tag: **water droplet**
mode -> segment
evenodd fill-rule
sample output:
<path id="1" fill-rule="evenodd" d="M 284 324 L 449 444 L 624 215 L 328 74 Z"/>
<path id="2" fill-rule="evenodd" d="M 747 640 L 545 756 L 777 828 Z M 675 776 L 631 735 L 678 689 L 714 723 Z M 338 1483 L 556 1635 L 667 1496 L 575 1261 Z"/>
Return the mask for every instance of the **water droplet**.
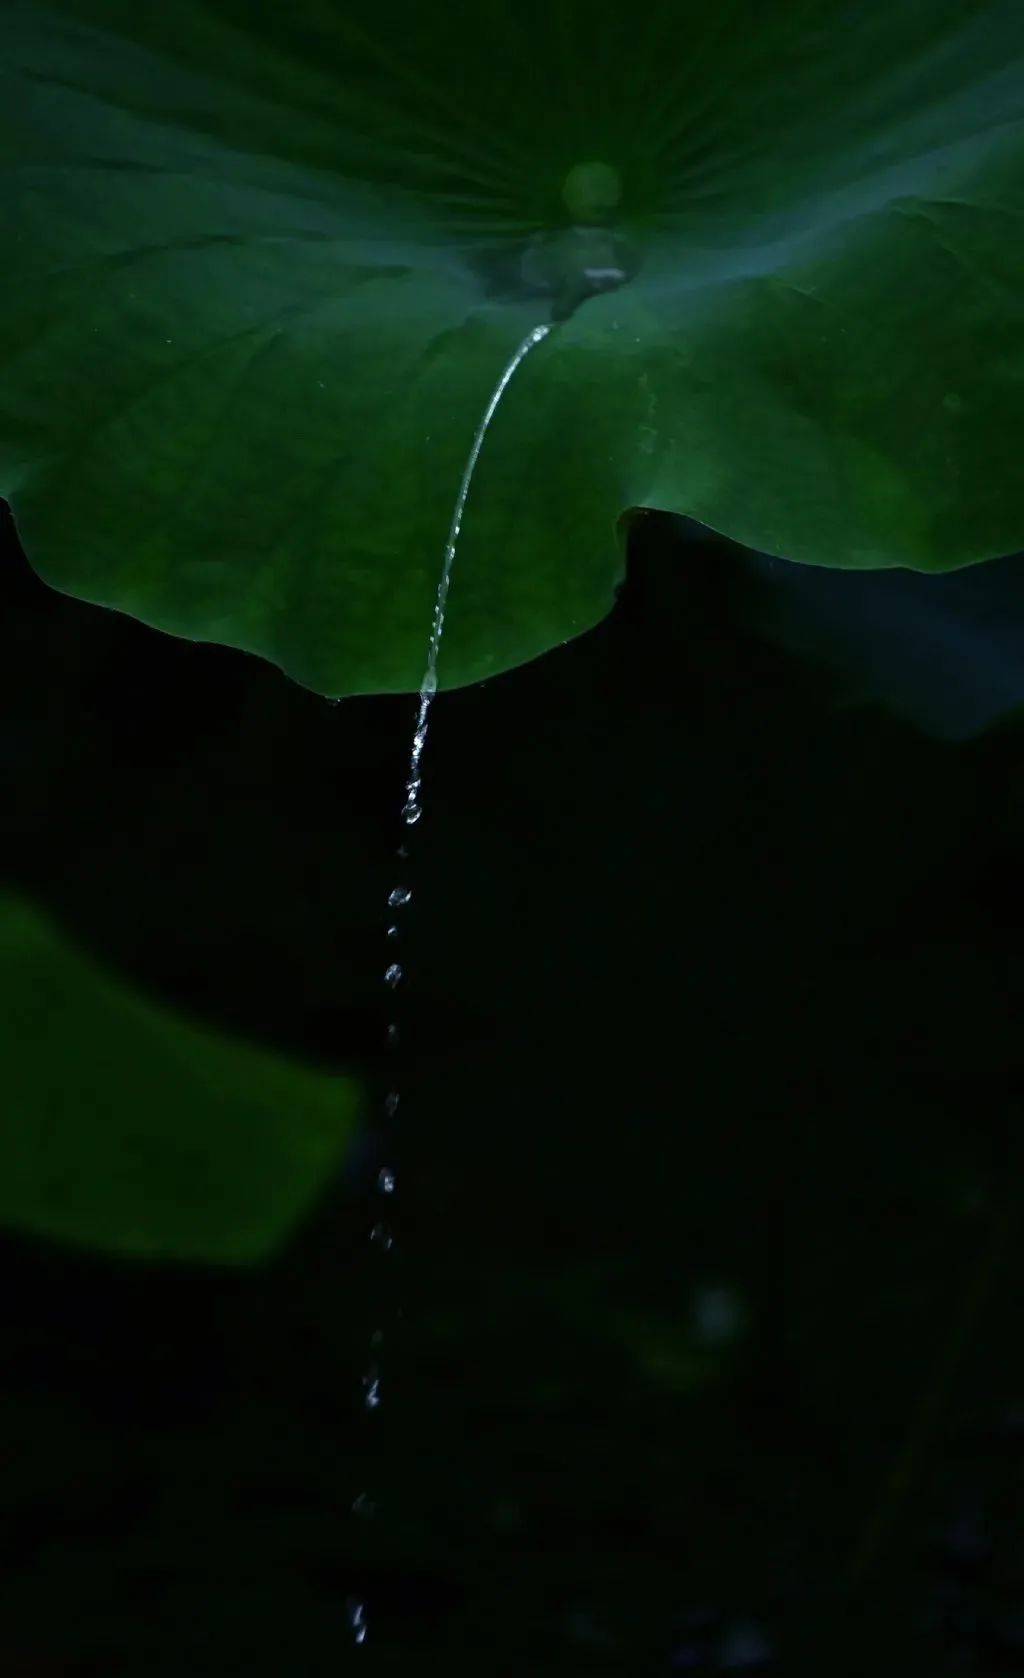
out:
<path id="1" fill-rule="evenodd" d="M 398 1025 L 392 1022 L 387 1026 L 387 1040 L 392 1045 L 397 1044 L 400 1034 Z"/>
<path id="2" fill-rule="evenodd" d="M 400 1094 L 396 1091 L 389 1091 L 384 1100 L 384 1109 L 387 1116 L 392 1117 L 397 1111 L 400 1101 Z"/>
<path id="3" fill-rule="evenodd" d="M 437 692 L 438 682 L 436 670 L 429 668 L 425 674 L 421 684 L 420 697 L 431 697 Z M 434 621 L 436 630 L 440 630 L 443 625 L 439 621 L 439 615 L 435 609 L 435 616 Z"/>
<path id="4" fill-rule="evenodd" d="M 379 1408 L 381 1402 L 379 1377 L 375 1373 L 364 1376 L 363 1383 L 365 1393 L 364 1402 L 366 1409 L 373 1410 Z"/>
<path id="5" fill-rule="evenodd" d="M 367 1634 L 367 1627 L 365 1607 L 361 1602 L 350 1600 L 348 1606 L 348 1618 L 355 1642 L 360 1645 L 365 1642 Z"/>
<path id="6" fill-rule="evenodd" d="M 397 925 L 392 925 L 387 928 L 386 936 L 392 940 L 396 940 L 399 936 L 399 929 Z"/>
<path id="7" fill-rule="evenodd" d="M 392 1248 L 394 1241 L 393 1234 L 386 1224 L 379 1222 L 373 1226 L 370 1235 L 370 1240 L 383 1251 L 388 1251 Z"/>
<path id="8" fill-rule="evenodd" d="M 388 899 L 389 906 L 394 907 L 402 907 L 406 905 L 410 902 L 412 894 L 410 889 L 403 886 L 399 886 L 394 888 L 390 893 Z"/>
<path id="9" fill-rule="evenodd" d="M 390 1194 L 394 1192 L 395 1188 L 395 1174 L 389 1167 L 384 1167 L 379 1171 L 378 1178 L 378 1186 L 381 1193 Z"/>
<path id="10" fill-rule="evenodd" d="M 409 800 L 402 806 L 402 817 L 406 825 L 414 825 L 420 820 L 422 813 L 422 808 L 420 804 L 414 800 Z"/>
<path id="11" fill-rule="evenodd" d="M 389 987 L 393 988 L 397 987 L 403 976 L 403 970 L 400 964 L 396 963 L 392 963 L 387 968 L 384 975 L 385 982 Z"/>

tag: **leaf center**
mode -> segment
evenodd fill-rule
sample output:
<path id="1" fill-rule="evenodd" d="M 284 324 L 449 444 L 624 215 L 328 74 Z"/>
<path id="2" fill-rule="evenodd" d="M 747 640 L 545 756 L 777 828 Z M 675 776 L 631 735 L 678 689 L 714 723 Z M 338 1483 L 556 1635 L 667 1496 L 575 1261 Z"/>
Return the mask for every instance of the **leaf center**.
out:
<path id="1" fill-rule="evenodd" d="M 575 164 L 569 171 L 562 186 L 562 200 L 574 222 L 593 225 L 605 223 L 618 208 L 622 195 L 621 177 L 618 170 L 601 160 Z"/>

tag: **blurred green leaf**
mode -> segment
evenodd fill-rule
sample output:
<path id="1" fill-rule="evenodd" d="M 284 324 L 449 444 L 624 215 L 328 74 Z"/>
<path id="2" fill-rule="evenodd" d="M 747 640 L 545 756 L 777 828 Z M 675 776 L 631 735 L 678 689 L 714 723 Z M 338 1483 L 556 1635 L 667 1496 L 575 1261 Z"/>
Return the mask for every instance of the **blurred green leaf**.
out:
<path id="1" fill-rule="evenodd" d="M 528 327 L 553 317 L 563 322 L 526 362 L 493 423 L 467 509 L 441 671 L 443 685 L 463 684 L 528 660 L 602 618 L 621 573 L 621 515 L 640 506 L 687 514 L 757 550 L 830 567 L 951 569 L 1022 546 L 1017 431 L 1024 373 L 1023 27 L 1018 0 L 893 0 L 647 4 L 483 0 L 465 12 L 409 0 L 297 0 L 282 9 L 221 0 L 152 7 L 121 0 L 28 0 L 5 8 L 0 141 L 8 231 L 0 322 L 0 478 L 32 561 L 54 586 L 180 634 L 252 649 L 325 694 L 415 687 L 448 520 L 474 430 L 503 366 Z"/>
<path id="2" fill-rule="evenodd" d="M 124 1254 L 204 1262 L 245 1263 L 264 1258 L 284 1239 L 342 1159 L 354 1135 L 359 1097 L 354 1081 L 314 1071 L 243 1043 L 221 1038 L 134 995 L 65 943 L 58 929 L 25 902 L 0 897 L 0 1057 L 4 1065 L 5 1114 L 0 1136 L 0 1221 L 16 1229 Z"/>

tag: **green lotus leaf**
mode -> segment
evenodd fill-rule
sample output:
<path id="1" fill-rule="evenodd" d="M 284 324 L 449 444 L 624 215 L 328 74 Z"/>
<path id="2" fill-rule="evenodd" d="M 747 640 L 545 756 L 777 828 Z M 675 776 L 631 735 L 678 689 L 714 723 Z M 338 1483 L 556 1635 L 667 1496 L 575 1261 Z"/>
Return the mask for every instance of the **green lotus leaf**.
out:
<path id="1" fill-rule="evenodd" d="M 265 1258 L 284 1238 L 343 1159 L 355 1133 L 360 1095 L 354 1082 L 290 1063 L 249 1045 L 226 1040 L 137 996 L 65 942 L 58 928 L 25 901 L 0 897 L 0 1055 L 4 1068 L 4 1116 L 0 1132 L 0 1223 L 19 1231 L 139 1257 L 236 1264 Z"/>
<path id="2" fill-rule="evenodd" d="M 949 570 L 1024 546 L 1017 477 L 1024 370 L 1024 17 L 1018 0 L 657 0 L 522 0 L 454 8 L 432 0 L 181 0 L 169 7 L 124 0 L 28 0 L 5 7 L 0 109 L 6 261 L 0 301 L 0 479 L 31 561 L 53 586 L 179 634 L 254 650 L 323 694 L 410 689 L 420 680 L 431 604 L 457 489 L 479 418 L 517 345 L 535 324 L 557 323 L 516 372 L 487 435 L 465 513 L 440 674 L 449 687 L 519 664 L 598 621 L 620 579 L 629 510 L 647 507 L 688 515 L 754 549 L 828 567 Z"/>

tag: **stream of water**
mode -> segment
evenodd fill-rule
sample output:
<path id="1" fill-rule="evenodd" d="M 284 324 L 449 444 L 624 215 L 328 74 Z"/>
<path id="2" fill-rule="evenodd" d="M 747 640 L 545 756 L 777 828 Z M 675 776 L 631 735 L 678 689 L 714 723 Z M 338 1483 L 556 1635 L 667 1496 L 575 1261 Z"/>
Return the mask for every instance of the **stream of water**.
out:
<path id="1" fill-rule="evenodd" d="M 438 687 L 438 660 L 443 635 L 454 561 L 470 486 L 486 433 L 509 383 L 532 349 L 553 329 L 549 323 L 535 326 L 523 339 L 502 372 L 477 427 L 459 487 L 444 552 L 431 623 L 425 667 L 420 685 L 401 817 L 406 829 L 414 826 L 422 816 L 422 760 L 428 734 L 431 706 Z M 368 1412 L 377 1412 L 381 1403 L 381 1374 L 378 1353 L 384 1336 L 378 1328 L 371 1338 L 371 1358 L 362 1378 L 363 1405 Z M 388 892 L 388 954 L 399 944 L 401 914 L 412 901 L 412 888 L 401 882 Z M 348 1602 L 348 1622 L 356 1644 L 365 1644 L 368 1633 L 367 1604 L 353 1597 Z M 382 1220 L 373 1224 L 369 1238 L 381 1252 L 387 1253 L 394 1245 L 391 1226 Z M 394 993 L 405 978 L 401 961 L 390 959 L 383 974 L 384 984 Z M 386 1164 L 376 1176 L 379 1194 L 390 1197 L 396 1191 L 396 1172 Z M 401 1096 L 398 1088 L 390 1088 L 384 1098 L 384 1115 L 389 1121 L 395 1117 Z M 362 1491 L 353 1503 L 353 1512 L 362 1516 L 374 1507 L 368 1494 Z M 389 1048 L 394 1052 L 399 1042 L 399 1026 L 393 1018 L 386 1029 Z M 409 855 L 405 842 L 398 847 L 398 859 L 404 863 Z"/>
<path id="2" fill-rule="evenodd" d="M 476 431 L 457 497 L 445 548 L 441 575 L 435 600 L 425 669 L 419 691 L 418 709 L 410 756 L 410 764 L 402 815 L 406 825 L 413 825 L 421 815 L 421 760 L 427 736 L 430 708 L 437 689 L 437 663 L 444 625 L 454 559 L 468 493 L 485 435 L 508 384 L 528 354 L 552 329 L 550 325 L 539 325 L 533 329 L 521 343 L 505 368 L 494 390 Z"/>

